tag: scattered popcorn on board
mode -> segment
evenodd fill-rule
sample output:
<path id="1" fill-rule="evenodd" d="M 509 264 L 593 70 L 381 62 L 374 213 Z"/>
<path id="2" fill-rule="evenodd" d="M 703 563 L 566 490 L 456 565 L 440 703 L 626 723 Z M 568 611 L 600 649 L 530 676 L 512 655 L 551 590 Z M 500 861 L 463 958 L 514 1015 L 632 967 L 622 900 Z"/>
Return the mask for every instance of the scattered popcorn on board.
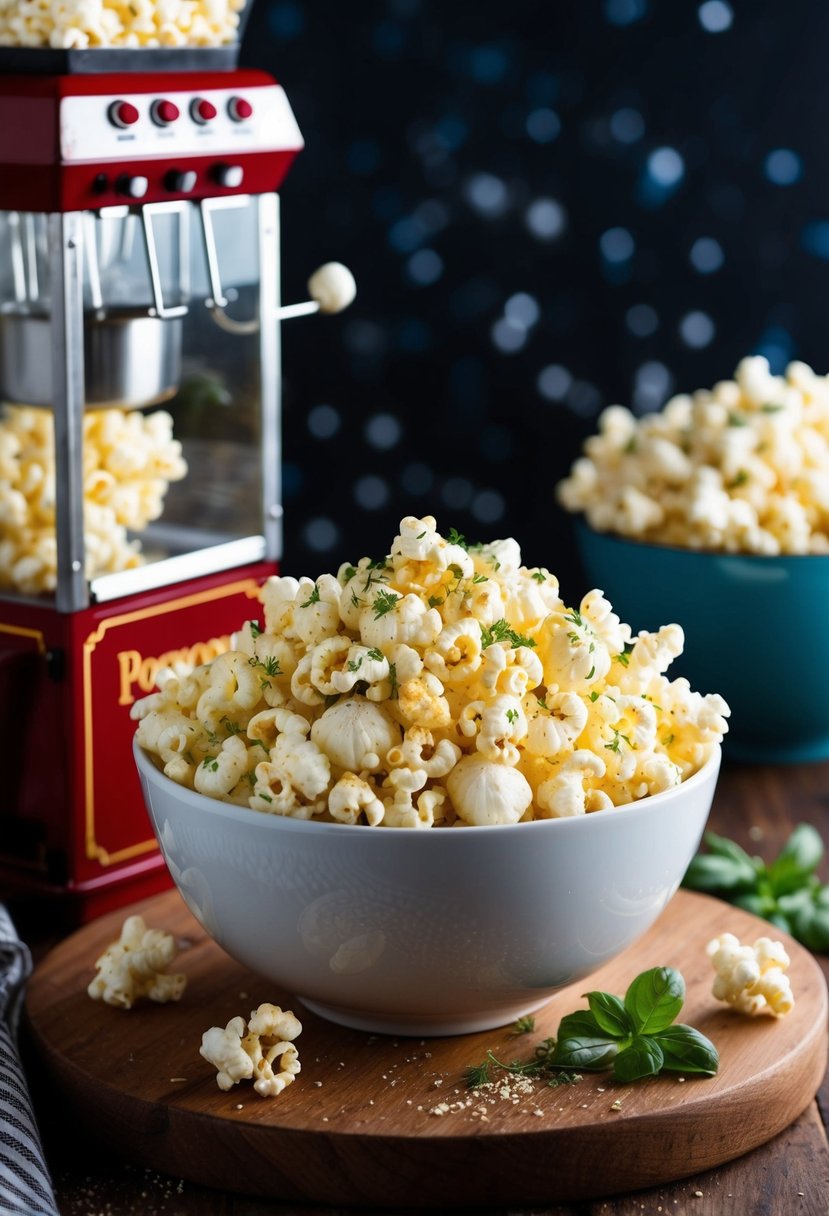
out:
<path id="1" fill-rule="evenodd" d="M 247 1024 L 242 1016 L 232 1018 L 224 1028 L 212 1027 L 203 1034 L 200 1054 L 217 1069 L 217 1085 L 225 1092 L 243 1080 L 253 1079 L 256 1092 L 263 1097 L 277 1096 L 293 1081 L 302 1068 L 294 1041 L 302 1031 L 302 1025 L 290 1010 L 283 1011 L 279 1006 L 263 1003 L 253 1011 Z"/>
<path id="2" fill-rule="evenodd" d="M 163 931 L 148 928 L 142 917 L 135 915 L 125 919 L 118 942 L 111 944 L 95 963 L 97 974 L 88 987 L 88 996 L 110 1005 L 130 1010 L 141 997 L 160 1003 L 180 1000 L 186 987 L 185 974 L 169 974 L 167 970 L 179 951 L 172 934 Z"/>
<path id="3" fill-rule="evenodd" d="M 789 978 L 785 973 L 790 965 L 790 959 L 782 943 L 766 937 L 758 938 L 753 945 L 742 944 L 736 936 L 730 933 L 723 933 L 707 944 L 706 952 L 716 972 L 712 993 L 715 998 L 729 1003 L 740 1012 L 752 1015 L 767 1013 L 780 1017 L 790 1012 L 795 1005 Z"/>

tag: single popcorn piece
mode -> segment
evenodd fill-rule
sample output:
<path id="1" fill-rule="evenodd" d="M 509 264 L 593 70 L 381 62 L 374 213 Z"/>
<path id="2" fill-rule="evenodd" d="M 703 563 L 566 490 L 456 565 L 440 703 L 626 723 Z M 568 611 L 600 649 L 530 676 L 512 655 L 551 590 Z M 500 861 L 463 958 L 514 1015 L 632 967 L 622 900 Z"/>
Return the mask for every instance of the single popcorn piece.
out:
<path id="1" fill-rule="evenodd" d="M 716 693 L 703 696 L 665 673 L 683 648 L 684 633 L 676 624 L 634 637 L 599 589 L 590 590 L 574 609 L 562 603 L 557 580 L 544 568 L 523 566 L 519 544 L 511 538 L 473 546 L 452 530 L 443 538 L 433 517 L 404 517 L 386 558 L 362 559 L 316 579 L 279 576 L 268 580 L 260 593 L 265 625 L 251 620 L 236 633 L 232 649 L 181 679 L 162 677 L 160 690 L 133 704 L 137 740 L 169 777 L 192 790 L 267 814 L 377 829 L 479 827 L 584 815 L 619 807 L 679 784 L 707 762 L 727 729 L 728 706 Z"/>
<path id="2" fill-rule="evenodd" d="M 292 1012 L 268 1003 L 263 1003 L 251 1013 L 248 1023 L 239 1015 L 231 1019 L 224 1028 L 212 1027 L 203 1034 L 200 1054 L 217 1069 L 217 1085 L 226 1092 L 242 1080 L 253 1079 L 255 1091 L 263 1097 L 276 1096 L 291 1084 L 301 1069 L 298 1053 L 294 1041 L 302 1031 L 302 1025 Z"/>
<path id="3" fill-rule="evenodd" d="M 108 947 L 95 963 L 98 974 L 90 983 L 87 990 L 90 997 L 114 1006 L 129 1009 L 143 996 L 160 1004 L 179 1000 L 185 990 L 186 978 L 184 974 L 168 974 L 166 970 L 178 953 L 176 942 L 170 933 L 148 928 L 141 916 L 129 916 L 124 923 L 119 940 Z"/>
<path id="4" fill-rule="evenodd" d="M 712 992 L 715 998 L 729 1003 L 741 1012 L 751 1015 L 766 1013 L 779 1017 L 789 1013 L 794 1005 L 790 981 L 785 973 L 791 962 L 782 943 L 766 937 L 759 938 L 752 946 L 741 944 L 737 937 L 729 933 L 724 933 L 709 942 L 706 951 L 716 971 Z"/>
<path id="5" fill-rule="evenodd" d="M 638 418 L 621 406 L 611 406 L 599 416 L 599 432 L 585 441 L 583 453 L 556 489 L 560 503 L 570 512 L 583 512 L 591 528 L 651 542 L 704 550 L 767 555 L 829 553 L 829 376 L 818 376 L 805 363 L 791 362 L 783 376 L 771 375 L 767 360 L 759 356 L 741 360 L 733 380 L 669 400 L 661 411 Z"/>

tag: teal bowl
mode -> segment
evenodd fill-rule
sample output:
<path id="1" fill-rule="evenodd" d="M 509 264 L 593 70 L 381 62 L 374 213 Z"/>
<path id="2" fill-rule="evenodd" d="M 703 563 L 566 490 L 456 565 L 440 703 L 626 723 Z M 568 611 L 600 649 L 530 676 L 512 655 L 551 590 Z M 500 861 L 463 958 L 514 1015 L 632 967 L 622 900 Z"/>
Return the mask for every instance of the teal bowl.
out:
<path id="1" fill-rule="evenodd" d="M 576 525 L 579 552 L 590 585 L 602 589 L 623 621 L 630 625 L 634 633 L 677 622 L 685 632 L 685 652 L 670 667 L 669 676 L 685 676 L 697 692 L 722 694 L 732 709 L 724 745 L 725 757 L 778 764 L 829 759 L 829 556 L 762 556 L 702 552 L 639 542 L 596 532 L 579 520 Z"/>

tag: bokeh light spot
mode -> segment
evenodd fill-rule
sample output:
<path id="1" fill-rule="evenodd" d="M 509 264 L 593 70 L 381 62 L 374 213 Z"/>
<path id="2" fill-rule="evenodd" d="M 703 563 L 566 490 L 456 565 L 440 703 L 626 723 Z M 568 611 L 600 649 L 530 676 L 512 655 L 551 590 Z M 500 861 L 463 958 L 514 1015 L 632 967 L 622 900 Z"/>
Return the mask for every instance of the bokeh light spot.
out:
<path id="1" fill-rule="evenodd" d="M 308 548 L 318 552 L 323 552 L 331 550 L 339 540 L 339 530 L 336 524 L 330 519 L 326 517 L 315 517 L 308 521 L 303 530 L 303 538 Z"/>
<path id="2" fill-rule="evenodd" d="M 733 23 L 734 15 L 732 6 L 724 0 L 708 0 L 701 4 L 698 11 L 698 17 L 703 29 L 711 33 L 720 33 L 729 29 Z"/>
<path id="3" fill-rule="evenodd" d="M 772 151 L 765 157 L 764 168 L 765 175 L 773 184 L 783 186 L 795 184 L 802 175 L 802 163 L 800 158 L 793 150 L 780 148 Z"/>
<path id="4" fill-rule="evenodd" d="M 308 414 L 307 425 L 309 433 L 316 439 L 329 439 L 339 431 L 341 424 L 340 414 L 332 405 L 322 404 L 312 408 Z"/>
<path id="5" fill-rule="evenodd" d="M 694 349 L 702 349 L 710 344 L 715 334 L 715 326 L 711 317 L 703 311 L 695 310 L 686 314 L 680 321 L 679 328 L 680 336 L 685 345 Z"/>
<path id="6" fill-rule="evenodd" d="M 689 253 L 689 259 L 692 266 L 696 271 L 702 274 L 711 274 L 720 269 L 724 261 L 724 252 L 719 242 L 713 238 L 707 237 L 700 237 L 693 244 Z"/>

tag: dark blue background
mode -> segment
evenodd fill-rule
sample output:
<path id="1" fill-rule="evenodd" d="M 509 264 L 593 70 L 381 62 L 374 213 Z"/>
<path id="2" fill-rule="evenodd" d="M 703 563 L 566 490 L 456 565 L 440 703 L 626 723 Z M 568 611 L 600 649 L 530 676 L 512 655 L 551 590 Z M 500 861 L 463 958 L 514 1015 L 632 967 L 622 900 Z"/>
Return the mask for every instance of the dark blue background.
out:
<path id="1" fill-rule="evenodd" d="M 641 412 L 659 407 L 672 392 L 692 390 L 731 376 L 742 355 L 760 351 L 778 371 L 794 356 L 826 372 L 829 205 L 827 182 L 827 16 L 823 4 L 764 0 L 694 3 L 660 0 L 499 0 L 255 0 L 245 36 L 243 62 L 270 70 L 284 84 L 307 143 L 283 188 L 283 290 L 286 301 L 302 299 L 309 270 L 329 258 L 347 262 L 358 280 L 357 302 L 341 317 L 294 320 L 284 325 L 286 572 L 315 575 L 344 561 L 385 552 L 402 514 L 428 512 L 476 540 L 514 534 L 531 564 L 544 564 L 558 574 L 569 601 L 583 592 L 566 516 L 555 505 L 554 489 L 604 405 L 620 401 Z"/>

